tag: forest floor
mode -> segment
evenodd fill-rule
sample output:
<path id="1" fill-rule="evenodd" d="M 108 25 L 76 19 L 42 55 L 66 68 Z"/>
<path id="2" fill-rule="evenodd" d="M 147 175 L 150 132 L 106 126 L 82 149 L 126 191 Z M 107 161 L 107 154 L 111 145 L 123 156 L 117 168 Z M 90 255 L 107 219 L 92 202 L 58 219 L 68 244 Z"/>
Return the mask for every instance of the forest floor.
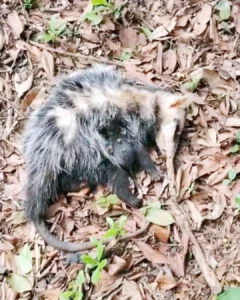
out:
<path id="1" fill-rule="evenodd" d="M 161 0 L 123 1 L 117 0 L 110 4 L 105 0 L 80 1 L 74 0 L 1 0 L 0 5 L 0 236 L 0 296 L 1 300 L 24 299 L 59 299 L 60 295 L 64 299 L 160 299 L 240 299 L 240 291 L 231 289 L 240 285 L 240 229 L 239 225 L 240 193 L 240 113 L 239 109 L 240 99 L 240 5 L 237 1 Z M 140 185 L 145 205 L 149 205 L 146 216 L 151 225 L 142 235 L 113 244 L 99 278 L 95 271 L 96 284 L 91 283 L 93 271 L 85 268 L 80 256 L 66 254 L 45 244 L 36 232 L 34 225 L 27 221 L 23 209 L 25 198 L 23 188 L 25 179 L 21 143 L 23 126 L 30 113 L 44 102 L 58 76 L 99 62 L 110 64 L 126 75 L 148 84 L 154 84 L 177 91 L 192 91 L 195 96 L 188 111 L 186 124 L 175 160 L 176 178 L 178 194 L 173 197 L 167 179 L 154 183 L 146 173 L 140 173 L 138 180 Z M 100 239 L 108 230 L 106 218 L 116 233 L 131 234 L 143 226 L 146 221 L 140 211 L 129 209 L 113 197 L 106 198 L 104 189 L 99 187 L 97 193 L 92 194 L 86 189 L 68 197 L 68 203 L 64 197 L 48 209 L 48 221 L 52 231 L 61 239 L 71 241 L 86 241 L 93 237 Z M 155 150 L 150 154 L 161 171 L 166 172 L 166 160 Z M 123 226 L 116 224 L 122 214 L 127 216 Z M 216 296 L 222 290 L 234 293 Z M 101 257 L 101 244 L 97 251 Z M 88 254 L 94 256 L 95 248 Z"/>

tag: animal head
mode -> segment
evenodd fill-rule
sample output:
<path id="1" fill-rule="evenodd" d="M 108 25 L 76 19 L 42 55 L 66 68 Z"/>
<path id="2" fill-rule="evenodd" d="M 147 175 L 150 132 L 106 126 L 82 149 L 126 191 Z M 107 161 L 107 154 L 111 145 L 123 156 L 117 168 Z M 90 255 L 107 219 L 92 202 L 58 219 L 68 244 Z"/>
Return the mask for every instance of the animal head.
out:
<path id="1" fill-rule="evenodd" d="M 165 93 L 161 93 L 158 97 L 158 101 L 160 106 L 160 118 L 161 120 L 160 129 L 156 137 L 156 142 L 158 147 L 163 155 L 173 158 L 177 149 L 180 137 L 184 127 L 186 116 L 186 109 L 192 101 L 192 95 L 185 95 Z"/>

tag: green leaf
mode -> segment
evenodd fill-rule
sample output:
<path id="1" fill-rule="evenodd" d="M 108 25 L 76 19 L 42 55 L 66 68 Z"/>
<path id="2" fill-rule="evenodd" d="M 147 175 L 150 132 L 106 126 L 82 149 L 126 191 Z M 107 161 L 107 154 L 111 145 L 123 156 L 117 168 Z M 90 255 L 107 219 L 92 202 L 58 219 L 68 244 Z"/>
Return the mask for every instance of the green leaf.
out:
<path id="1" fill-rule="evenodd" d="M 103 18 L 103 16 L 101 15 L 95 14 L 87 18 L 92 22 L 93 25 L 97 25 L 100 24 Z"/>
<path id="2" fill-rule="evenodd" d="M 120 60 L 125 61 L 131 58 L 133 54 L 133 50 L 131 48 L 127 48 L 125 49 L 124 49 L 121 55 Z"/>
<path id="3" fill-rule="evenodd" d="M 94 285 L 95 284 L 99 281 L 101 275 L 101 271 L 98 267 L 96 270 L 95 269 L 91 277 L 91 281 Z"/>
<path id="4" fill-rule="evenodd" d="M 229 185 L 231 182 L 232 181 L 228 179 L 224 179 L 222 183 L 225 185 Z"/>
<path id="5" fill-rule="evenodd" d="M 23 274 L 27 274 L 32 271 L 32 258 L 30 248 L 28 245 L 29 244 L 25 244 L 19 256 L 17 256 L 17 262 L 18 266 L 21 270 Z"/>
<path id="6" fill-rule="evenodd" d="M 102 260 L 99 264 L 98 267 L 101 271 L 107 264 L 107 259 Z"/>
<path id="7" fill-rule="evenodd" d="M 8 283 L 15 292 L 20 293 L 21 293 L 33 290 L 32 289 L 32 285 L 28 278 L 17 274 L 11 273 L 13 274 L 8 275 L 7 280 Z"/>
<path id="8" fill-rule="evenodd" d="M 145 27 L 141 27 L 142 32 L 144 33 L 150 42 L 153 40 L 153 36 L 152 32 L 149 28 Z"/>
<path id="9" fill-rule="evenodd" d="M 50 31 L 53 32 L 55 31 L 57 27 L 56 18 L 57 17 L 53 16 L 50 21 L 48 25 Z"/>
<path id="10" fill-rule="evenodd" d="M 114 205 L 112 204 L 116 204 L 120 201 L 118 197 L 116 196 L 118 195 L 112 194 L 108 196 L 107 195 L 107 199 L 108 203 Z"/>
<path id="11" fill-rule="evenodd" d="M 156 201 L 158 202 L 154 202 L 149 205 L 146 206 L 141 208 L 140 210 L 143 215 L 146 215 L 148 209 L 151 208 L 159 208 L 160 210 L 161 206 L 160 202 Z"/>
<path id="12" fill-rule="evenodd" d="M 81 291 L 77 291 L 76 290 L 75 295 L 73 299 L 74 300 L 82 300 L 83 298 L 83 293 Z"/>
<path id="13" fill-rule="evenodd" d="M 105 239 L 110 238 L 116 237 L 116 236 L 118 233 L 118 229 L 114 227 L 110 228 L 104 235 L 104 237 Z"/>
<path id="14" fill-rule="evenodd" d="M 109 5 L 108 1 L 104 0 L 91 0 L 93 6 L 99 5 L 103 5 L 108 6 Z"/>
<path id="15" fill-rule="evenodd" d="M 122 229 L 125 225 L 127 220 L 127 216 L 123 215 L 119 218 L 118 223 L 119 229 Z"/>
<path id="16" fill-rule="evenodd" d="M 78 286 L 82 286 L 82 285 L 85 281 L 85 275 L 83 270 L 80 270 L 76 278 L 76 282 Z"/>
<path id="17" fill-rule="evenodd" d="M 238 209 L 240 210 L 240 194 L 235 195 L 235 196 L 234 200 L 235 198 L 235 203 Z"/>
<path id="18" fill-rule="evenodd" d="M 108 217 L 107 216 L 106 221 L 110 227 L 113 227 L 114 225 L 114 220 L 112 218 Z"/>
<path id="19" fill-rule="evenodd" d="M 102 243 L 94 237 L 90 237 L 90 240 L 92 244 L 96 247 L 97 247 L 99 243 Z"/>
<path id="20" fill-rule="evenodd" d="M 73 295 L 74 297 L 75 291 L 66 291 L 62 293 L 61 292 L 60 299 L 61 300 L 69 300 Z"/>
<path id="21" fill-rule="evenodd" d="M 97 203 L 100 207 L 107 208 L 109 205 L 107 198 L 108 197 L 103 197 L 105 196 L 101 197 L 97 200 Z"/>
<path id="22" fill-rule="evenodd" d="M 103 244 L 101 243 L 99 243 L 96 249 L 97 257 L 97 261 L 100 262 L 103 254 L 104 248 Z"/>
<path id="23" fill-rule="evenodd" d="M 190 186 L 188 190 L 188 191 L 191 195 L 195 190 L 195 183 L 193 182 Z"/>
<path id="24" fill-rule="evenodd" d="M 231 169 L 228 174 L 228 178 L 232 181 L 236 178 L 237 174 L 236 170 L 235 169 Z"/>
<path id="25" fill-rule="evenodd" d="M 183 88 L 191 92 L 193 92 L 197 89 L 199 81 L 199 79 L 197 78 L 193 79 L 192 80 L 192 81 L 184 83 L 182 86 Z"/>
<path id="26" fill-rule="evenodd" d="M 236 144 L 234 146 L 230 148 L 230 153 L 235 153 L 239 152 L 240 148 L 240 145 Z"/>
<path id="27" fill-rule="evenodd" d="M 61 35 L 65 30 L 66 29 L 66 25 L 68 24 L 64 23 L 60 25 L 56 33 L 57 36 Z"/>
<path id="28" fill-rule="evenodd" d="M 237 138 L 236 139 L 237 143 L 239 143 L 240 145 L 240 130 L 238 130 L 237 134 Z"/>
<path id="29" fill-rule="evenodd" d="M 217 296 L 217 300 L 239 300 L 240 298 L 240 289 L 239 287 L 235 287 L 233 288 L 229 288 L 228 290 L 221 294 Z"/>
<path id="30" fill-rule="evenodd" d="M 171 215 L 171 214 L 164 210 L 157 208 L 149 208 L 145 217 L 149 222 L 162 226 L 167 226 L 171 224 L 175 223 L 175 221 Z"/>
<path id="31" fill-rule="evenodd" d="M 218 11 L 219 9 L 219 16 L 221 19 L 222 20 L 228 20 L 231 15 L 231 11 L 230 2 L 227 0 L 221 0 L 217 3 L 216 8 Z"/>
<path id="32" fill-rule="evenodd" d="M 87 254 L 81 256 L 83 257 L 81 258 L 83 263 L 92 267 L 94 267 L 98 264 L 97 260 L 93 259 L 90 255 L 85 255 Z"/>

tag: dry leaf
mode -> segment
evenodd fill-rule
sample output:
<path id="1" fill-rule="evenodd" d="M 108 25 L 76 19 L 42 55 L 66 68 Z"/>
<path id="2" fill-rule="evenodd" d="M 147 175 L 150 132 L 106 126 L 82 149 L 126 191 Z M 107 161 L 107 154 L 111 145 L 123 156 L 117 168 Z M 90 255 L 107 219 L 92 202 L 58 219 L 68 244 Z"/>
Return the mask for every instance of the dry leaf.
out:
<path id="1" fill-rule="evenodd" d="M 181 43 L 178 43 L 177 46 L 177 51 L 178 61 L 181 67 L 184 68 L 190 69 L 192 66 L 193 60 L 194 48 Z"/>
<path id="2" fill-rule="evenodd" d="M 33 81 L 33 75 L 34 77 L 33 73 L 30 74 L 27 79 L 19 83 L 19 75 L 16 73 L 14 77 L 14 81 L 16 90 L 18 95 L 18 98 L 21 98 L 25 92 L 26 92 L 31 88 Z"/>
<path id="3" fill-rule="evenodd" d="M 0 28 L 0 52 L 2 50 L 5 43 L 5 37 L 3 32 Z"/>
<path id="4" fill-rule="evenodd" d="M 137 284 L 133 281 L 129 281 L 125 279 L 122 286 L 123 293 L 126 295 L 128 300 L 143 300 L 143 297 L 142 297 L 139 289 Z"/>
<path id="5" fill-rule="evenodd" d="M 176 17 L 170 18 L 172 17 L 166 16 L 163 17 L 159 20 L 162 25 L 161 25 L 155 29 L 152 33 L 152 38 L 155 40 L 168 35 L 170 33 L 171 33 L 174 28 L 175 28 L 177 21 Z"/>
<path id="6" fill-rule="evenodd" d="M 240 118 L 238 117 L 228 117 L 225 121 L 223 125 L 229 127 L 240 127 Z"/>
<path id="7" fill-rule="evenodd" d="M 160 287 L 160 289 L 166 290 L 170 290 L 176 287 L 179 284 L 174 280 L 175 279 L 167 276 L 157 276 L 156 281 L 157 282 L 159 287 Z"/>
<path id="8" fill-rule="evenodd" d="M 17 12 L 13 12 L 8 15 L 8 24 L 12 29 L 13 33 L 15 37 L 16 38 L 20 38 L 20 36 L 24 29 L 24 25 Z"/>
<path id="9" fill-rule="evenodd" d="M 123 259 L 115 255 L 113 259 L 113 262 L 112 263 L 108 265 L 108 273 L 112 276 L 113 276 L 127 269 L 127 262 Z"/>
<path id="10" fill-rule="evenodd" d="M 81 17 L 82 15 L 83 14 L 76 10 L 63 10 L 60 14 L 61 18 L 65 21 L 69 22 L 78 21 Z"/>
<path id="11" fill-rule="evenodd" d="M 143 253 L 143 254 L 146 258 L 147 259 L 153 263 L 165 264 L 169 264 L 169 261 L 167 257 L 161 252 L 153 249 L 152 247 L 145 243 L 138 241 L 140 242 L 136 242 L 136 243 L 139 248 Z"/>
<path id="12" fill-rule="evenodd" d="M 176 68 L 177 64 L 177 57 L 176 50 L 167 50 L 163 55 L 163 62 L 164 74 L 168 74 L 168 75 L 173 73 Z"/>
<path id="13" fill-rule="evenodd" d="M 52 77 L 54 76 L 54 60 L 53 55 L 49 52 L 45 50 L 43 50 L 42 53 L 42 64 L 43 68 L 47 74 L 47 76 L 51 78 Z"/>
<path id="14" fill-rule="evenodd" d="M 156 236 L 158 237 L 160 241 L 164 243 L 168 243 L 168 241 L 170 234 L 170 230 L 168 230 L 168 229 L 154 224 L 154 225 L 151 226 L 151 228 Z"/>
<path id="15" fill-rule="evenodd" d="M 120 30 L 120 39 L 123 48 L 133 48 L 137 45 L 138 37 L 137 32 L 134 28 L 130 27 L 123 29 Z"/>
<path id="16" fill-rule="evenodd" d="M 207 23 L 210 21 L 212 13 L 212 6 L 208 4 L 204 4 L 200 12 L 198 12 L 196 19 L 196 21 L 194 27 L 194 34 L 198 36 L 199 35 L 200 35 L 204 32 L 207 27 Z"/>
<path id="17" fill-rule="evenodd" d="M 41 91 L 42 87 L 35 87 L 33 88 L 29 91 L 28 92 L 25 96 L 21 104 L 21 109 L 26 110 L 26 108 L 30 106 L 31 104 L 36 98 L 40 91 Z"/>

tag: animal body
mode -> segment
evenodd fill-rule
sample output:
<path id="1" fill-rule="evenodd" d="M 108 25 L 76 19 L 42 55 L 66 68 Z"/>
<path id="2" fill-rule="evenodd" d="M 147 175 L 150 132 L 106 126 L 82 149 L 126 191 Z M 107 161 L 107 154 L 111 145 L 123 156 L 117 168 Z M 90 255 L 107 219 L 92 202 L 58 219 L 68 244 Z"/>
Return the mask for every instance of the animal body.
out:
<path id="1" fill-rule="evenodd" d="M 120 199 L 135 208 L 141 207 L 141 201 L 132 194 L 129 188 L 128 178 L 140 168 L 150 173 L 154 179 L 159 179 L 159 174 L 146 149 L 154 141 L 163 153 L 168 149 L 174 155 L 179 137 L 184 126 L 186 99 L 182 95 L 165 92 L 156 87 L 139 86 L 133 81 L 126 79 L 109 67 L 103 66 L 96 66 L 65 76 L 53 89 L 47 101 L 31 115 L 26 127 L 24 139 L 24 152 L 26 163 L 27 178 L 26 189 L 26 209 L 29 219 L 33 221 L 39 233 L 47 243 L 59 249 L 72 252 L 88 249 L 89 243 L 72 243 L 60 241 L 49 232 L 44 221 L 45 214 L 49 205 L 57 199 L 58 195 L 72 190 L 82 182 L 92 186 L 100 184 L 107 184 Z M 113 147 L 113 151 L 109 151 L 107 144 L 108 140 Z M 120 136 L 121 143 L 117 144 Z"/>

